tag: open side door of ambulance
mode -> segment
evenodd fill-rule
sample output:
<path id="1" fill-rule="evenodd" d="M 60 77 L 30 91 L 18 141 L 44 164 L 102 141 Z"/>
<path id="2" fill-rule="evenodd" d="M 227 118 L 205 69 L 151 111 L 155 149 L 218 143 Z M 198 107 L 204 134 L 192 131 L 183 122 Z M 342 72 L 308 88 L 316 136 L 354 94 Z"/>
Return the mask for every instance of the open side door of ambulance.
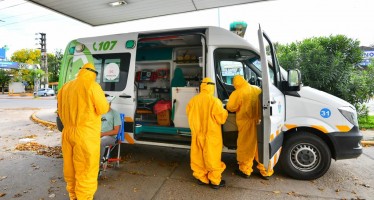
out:
<path id="1" fill-rule="evenodd" d="M 283 141 L 283 134 L 281 130 L 285 120 L 285 97 L 281 90 L 281 79 L 280 68 L 278 64 L 275 52 L 275 49 L 268 36 L 262 31 L 261 27 L 259 27 L 258 34 L 260 51 L 262 75 L 262 118 L 261 123 L 257 129 L 258 147 L 258 152 L 259 160 L 269 172 L 272 170 L 279 159 Z M 271 62 L 268 61 L 268 57 L 266 52 L 265 41 L 267 43 L 271 58 Z"/>

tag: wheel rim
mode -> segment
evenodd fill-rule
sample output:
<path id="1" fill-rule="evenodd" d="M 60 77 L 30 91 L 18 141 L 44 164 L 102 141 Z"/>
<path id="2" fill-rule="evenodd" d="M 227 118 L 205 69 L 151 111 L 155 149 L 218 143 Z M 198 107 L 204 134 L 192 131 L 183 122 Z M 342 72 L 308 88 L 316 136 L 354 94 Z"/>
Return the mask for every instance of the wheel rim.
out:
<path id="1" fill-rule="evenodd" d="M 302 143 L 297 145 L 292 148 L 291 153 L 291 162 L 293 166 L 294 167 L 299 170 L 304 172 L 308 172 L 312 171 L 318 167 L 321 161 L 321 154 L 320 152 L 314 145 L 306 143 Z"/>

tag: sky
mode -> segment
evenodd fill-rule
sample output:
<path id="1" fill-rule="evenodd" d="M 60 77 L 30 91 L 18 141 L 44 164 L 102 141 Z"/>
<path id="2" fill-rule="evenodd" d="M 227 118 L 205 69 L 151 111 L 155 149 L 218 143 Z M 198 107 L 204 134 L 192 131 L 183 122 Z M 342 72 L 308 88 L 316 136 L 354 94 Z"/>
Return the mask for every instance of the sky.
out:
<path id="1" fill-rule="evenodd" d="M 360 41 L 360 45 L 367 46 L 374 44 L 374 17 L 371 13 L 374 9 L 374 0 L 278 0 L 233 6 L 188 13 L 153 18 L 95 27 L 83 23 L 33 4 L 24 0 L 0 0 L 0 47 L 7 45 L 9 49 L 6 56 L 10 58 L 14 51 L 26 48 L 33 49 L 40 47 L 35 39 L 38 32 L 46 33 L 47 43 L 47 52 L 52 53 L 60 49 L 64 50 L 66 46 L 71 40 L 84 37 L 141 31 L 199 26 L 219 26 L 228 30 L 232 21 L 244 21 L 248 24 L 245 39 L 257 46 L 257 30 L 260 23 L 273 42 L 278 42 L 282 44 L 287 44 L 313 37 L 326 36 L 341 34 L 353 39 Z"/>

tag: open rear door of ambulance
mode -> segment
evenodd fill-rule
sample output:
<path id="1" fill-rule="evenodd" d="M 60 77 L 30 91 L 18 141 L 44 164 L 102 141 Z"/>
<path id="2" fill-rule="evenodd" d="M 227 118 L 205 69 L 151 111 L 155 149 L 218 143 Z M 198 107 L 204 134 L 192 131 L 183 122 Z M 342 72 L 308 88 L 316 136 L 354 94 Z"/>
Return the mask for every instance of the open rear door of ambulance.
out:
<path id="1" fill-rule="evenodd" d="M 284 95 L 281 91 L 281 75 L 275 53 L 275 49 L 270 40 L 259 26 L 258 34 L 260 51 L 262 74 L 262 118 L 260 126 L 257 130 L 258 130 L 257 136 L 258 140 L 258 152 L 259 160 L 269 172 L 272 170 L 279 159 L 283 141 L 283 134 L 281 130 L 285 120 L 285 99 Z M 266 51 L 265 42 L 268 47 L 271 59 L 271 62 L 268 62 L 268 56 Z"/>

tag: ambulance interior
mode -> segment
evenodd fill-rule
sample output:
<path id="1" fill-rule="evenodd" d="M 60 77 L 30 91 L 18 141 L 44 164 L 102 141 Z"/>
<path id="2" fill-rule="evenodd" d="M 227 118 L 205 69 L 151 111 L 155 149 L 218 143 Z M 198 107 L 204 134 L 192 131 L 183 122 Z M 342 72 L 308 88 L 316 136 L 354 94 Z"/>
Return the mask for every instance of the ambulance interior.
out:
<path id="1" fill-rule="evenodd" d="M 198 31 L 195 30 L 190 33 L 172 33 L 149 35 L 139 35 L 136 60 L 136 73 L 135 82 L 137 101 L 135 120 L 135 128 L 134 135 L 137 140 L 156 141 L 167 141 L 171 143 L 175 143 L 190 144 L 190 136 L 191 136 L 186 113 L 186 106 L 191 98 L 199 93 L 199 88 L 200 82 L 205 74 L 205 43 L 204 30 Z M 260 86 L 260 80 L 259 76 L 261 67 L 259 56 L 254 52 L 247 50 L 231 48 L 221 48 L 214 51 L 214 63 L 216 75 L 216 90 L 218 98 L 222 100 L 223 103 L 227 102 L 229 96 L 234 89 L 232 81 L 235 75 L 240 74 L 252 84 Z M 235 113 L 230 113 L 227 121 L 223 128 L 223 137 L 225 146 L 231 148 L 236 148 L 237 130 L 235 119 Z"/>
<path id="2" fill-rule="evenodd" d="M 190 33 L 185 32 L 181 33 L 177 32 L 160 34 L 141 34 L 138 39 L 135 68 L 136 72 L 135 79 L 136 95 L 135 128 L 134 135 L 137 140 L 156 141 L 168 141 L 174 143 L 189 144 L 191 135 L 185 110 L 187 104 L 192 97 L 199 93 L 199 86 L 203 76 L 204 70 L 203 64 L 205 47 L 204 30 L 195 30 Z"/>

